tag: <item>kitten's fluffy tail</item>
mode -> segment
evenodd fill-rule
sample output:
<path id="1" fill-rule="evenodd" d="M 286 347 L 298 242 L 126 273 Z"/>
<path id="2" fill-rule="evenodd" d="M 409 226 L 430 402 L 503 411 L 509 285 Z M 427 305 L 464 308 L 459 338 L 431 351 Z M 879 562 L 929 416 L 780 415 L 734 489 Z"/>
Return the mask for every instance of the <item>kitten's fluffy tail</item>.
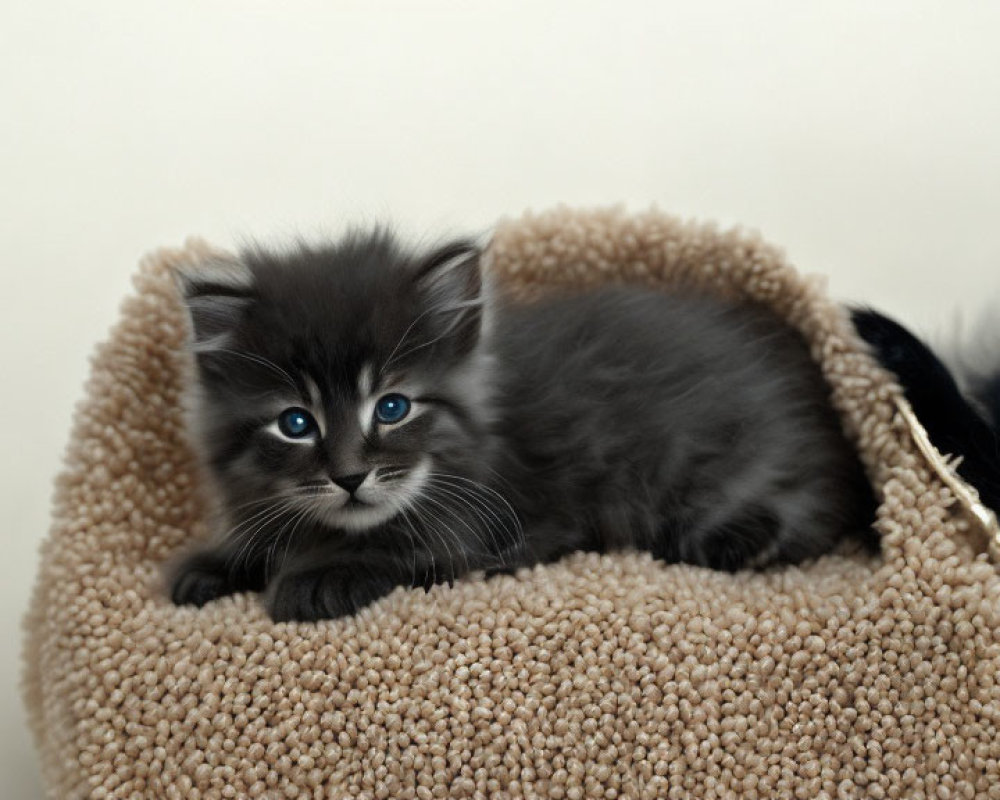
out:
<path id="1" fill-rule="evenodd" d="M 852 311 L 852 318 L 859 333 L 872 347 L 883 366 L 895 373 L 910 403 L 935 446 L 944 453 L 963 456 L 958 473 L 978 489 L 982 502 L 1000 512 L 1000 326 L 983 326 L 970 345 L 961 348 L 952 360 L 956 366 L 954 373 L 931 348 L 900 324 L 870 308 L 859 308 Z"/>

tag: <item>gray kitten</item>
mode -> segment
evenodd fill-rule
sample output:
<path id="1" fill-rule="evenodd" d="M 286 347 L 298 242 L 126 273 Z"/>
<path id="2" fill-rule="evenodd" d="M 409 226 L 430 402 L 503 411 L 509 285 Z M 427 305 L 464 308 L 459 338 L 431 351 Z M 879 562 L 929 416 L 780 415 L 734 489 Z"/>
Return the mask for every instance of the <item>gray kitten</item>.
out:
<path id="1" fill-rule="evenodd" d="M 212 546 L 188 556 L 172 577 L 173 601 L 200 605 L 232 591 L 265 591 L 268 610 L 276 620 L 311 620 L 351 614 L 401 585 L 429 587 L 475 570 L 497 572 L 557 559 L 576 550 L 642 549 L 668 562 L 680 561 L 726 570 L 800 561 L 826 552 L 847 533 L 866 531 L 874 509 L 870 488 L 828 402 L 829 390 L 798 335 L 766 310 L 700 296 L 618 285 L 521 303 L 491 296 L 476 247 L 460 240 L 426 253 L 408 252 L 386 231 L 350 235 L 339 244 L 280 255 L 257 250 L 180 276 L 193 327 L 200 401 L 195 432 L 223 501 L 228 532 Z"/>

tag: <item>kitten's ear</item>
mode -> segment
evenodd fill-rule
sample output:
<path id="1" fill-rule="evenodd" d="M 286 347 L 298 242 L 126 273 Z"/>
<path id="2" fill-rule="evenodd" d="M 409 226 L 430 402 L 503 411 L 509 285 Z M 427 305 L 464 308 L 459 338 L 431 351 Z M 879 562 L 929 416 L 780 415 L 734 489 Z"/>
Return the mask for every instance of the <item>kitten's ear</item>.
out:
<path id="1" fill-rule="evenodd" d="M 431 253 L 421 264 L 416 273 L 417 284 L 430 308 L 435 319 L 444 329 L 439 335 L 454 337 L 464 351 L 471 348 L 478 341 L 482 328 L 486 299 L 481 264 L 481 250 L 470 241 L 463 240 L 448 244 Z"/>
<path id="2" fill-rule="evenodd" d="M 224 345 L 241 318 L 243 312 L 255 297 L 253 275 L 247 266 L 235 259 L 216 258 L 209 261 L 204 261 L 190 267 L 175 269 L 174 274 L 190 317 L 194 334 L 194 352 L 206 352 Z"/>

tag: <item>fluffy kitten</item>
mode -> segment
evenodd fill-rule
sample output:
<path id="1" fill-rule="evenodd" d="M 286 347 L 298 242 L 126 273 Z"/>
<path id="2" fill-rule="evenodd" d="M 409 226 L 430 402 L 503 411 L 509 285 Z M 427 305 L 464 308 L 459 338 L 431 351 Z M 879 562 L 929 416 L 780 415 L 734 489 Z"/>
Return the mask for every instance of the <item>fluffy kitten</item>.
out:
<path id="1" fill-rule="evenodd" d="M 671 294 L 635 287 L 609 287 L 519 304 L 490 296 L 476 247 L 460 240 L 427 253 L 410 253 L 385 232 L 351 235 L 338 244 L 281 255 L 256 250 L 181 276 L 193 327 L 200 399 L 196 433 L 226 510 L 226 531 L 213 545 L 188 557 L 172 577 L 173 601 L 200 605 L 223 594 L 266 589 L 265 605 L 276 620 L 308 620 L 349 615 L 400 585 L 428 587 L 474 570 L 501 571 L 559 558 L 575 550 L 643 549 L 662 559 L 728 570 L 803 560 L 827 551 L 846 533 L 868 529 L 874 501 L 829 402 L 827 388 L 798 335 L 766 311 L 686 293 Z"/>

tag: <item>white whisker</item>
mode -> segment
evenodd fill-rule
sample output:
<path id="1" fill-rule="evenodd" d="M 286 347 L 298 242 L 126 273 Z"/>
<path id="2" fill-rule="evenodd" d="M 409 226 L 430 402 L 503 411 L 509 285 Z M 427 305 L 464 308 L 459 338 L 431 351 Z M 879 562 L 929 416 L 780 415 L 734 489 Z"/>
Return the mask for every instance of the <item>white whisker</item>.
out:
<path id="1" fill-rule="evenodd" d="M 220 352 L 244 358 L 272 370 L 282 377 L 285 382 L 293 389 L 296 394 L 299 394 L 300 390 L 288 372 L 270 360 L 258 355 L 220 347 L 213 349 L 213 352 Z"/>
<path id="2" fill-rule="evenodd" d="M 432 495 L 425 495 L 424 499 L 449 513 L 452 518 L 465 527 L 485 549 L 486 543 L 479 535 L 475 528 L 471 525 L 459 514 L 452 508 L 447 505 L 444 501 L 437 498 Z M 463 540 L 450 525 L 444 523 L 464 561 L 466 572 L 471 568 L 468 557 L 468 548 L 464 546 Z"/>
<path id="3" fill-rule="evenodd" d="M 424 317 L 433 311 L 433 308 L 427 308 L 412 321 L 404 332 L 386 360 L 383 364 L 379 371 L 380 378 L 393 361 L 396 353 L 415 325 Z"/>
<path id="4" fill-rule="evenodd" d="M 276 569 L 280 569 L 286 560 L 291 543 L 301 523 L 310 515 L 311 509 L 307 507 L 301 510 L 297 515 L 292 518 L 294 520 L 286 538 L 285 547 L 282 556 L 281 561 L 277 563 Z M 267 558 L 266 564 L 269 571 L 275 554 L 278 543 L 284 535 L 285 531 L 288 527 L 286 523 L 272 545 Z"/>
<path id="5" fill-rule="evenodd" d="M 447 539 L 435 526 L 425 526 L 425 529 L 429 534 L 433 534 L 437 540 L 441 543 L 447 553 L 448 563 L 450 567 L 448 579 L 450 580 L 454 577 L 455 565 L 455 558 L 448 544 Z M 445 523 L 443 523 L 448 530 L 452 537 L 454 537 L 454 531 Z M 423 502 L 430 500 L 429 496 L 425 495 L 420 498 Z M 424 516 L 418 512 L 420 520 L 424 520 Z M 443 521 L 436 515 L 434 518 L 439 522 Z M 413 508 L 418 510 L 418 504 L 414 503 Z"/>
<path id="6" fill-rule="evenodd" d="M 519 516 L 511 503 L 501 494 L 490 487 L 465 477 L 448 473 L 432 472 L 428 474 L 430 480 L 449 485 L 456 490 L 462 487 L 475 495 L 480 502 L 491 508 L 494 515 L 498 515 L 503 509 L 503 516 L 510 520 L 510 525 L 501 524 L 501 528 L 512 537 L 512 543 L 516 545 L 523 543 L 523 526 Z M 495 508 L 487 502 L 488 498 L 494 498 L 502 505 L 502 509 Z"/>
<path id="7" fill-rule="evenodd" d="M 406 513 L 406 509 L 401 509 L 401 516 L 407 527 L 404 531 L 409 539 L 411 546 L 411 586 L 416 585 L 416 541 L 414 537 L 415 532 L 412 529 L 412 525 Z"/>
<path id="8" fill-rule="evenodd" d="M 270 528 L 271 523 L 278 519 L 289 510 L 288 504 L 283 502 L 255 515 L 235 528 L 230 534 L 230 538 L 235 538 L 235 534 L 243 525 L 251 525 L 250 530 L 240 531 L 238 535 L 244 539 L 239 548 L 229 559 L 230 563 L 234 565 L 249 561 L 257 550 L 260 543 L 257 539 L 266 539 L 266 533 Z"/>
<path id="9" fill-rule="evenodd" d="M 436 486 L 437 491 L 455 499 L 478 519 L 485 523 L 485 528 L 493 544 L 493 548 L 490 548 L 487 542 L 480 534 L 478 530 L 456 514 L 455 515 L 477 540 L 484 550 L 484 554 L 492 554 L 500 550 L 494 533 L 491 528 L 489 518 L 484 515 L 481 507 L 477 507 L 468 502 L 468 497 L 474 497 L 471 492 L 461 490 L 455 486 L 448 488 L 440 482 Z"/>
<path id="10" fill-rule="evenodd" d="M 416 538 L 420 542 L 421 546 L 427 554 L 431 562 L 432 578 L 432 583 L 437 584 L 437 575 L 436 560 L 433 550 L 420 532 L 423 525 L 423 519 L 419 509 L 414 505 L 407 510 L 412 511 L 416 518 L 416 523 L 410 521 L 409 516 L 404 513 L 404 518 Z"/>

